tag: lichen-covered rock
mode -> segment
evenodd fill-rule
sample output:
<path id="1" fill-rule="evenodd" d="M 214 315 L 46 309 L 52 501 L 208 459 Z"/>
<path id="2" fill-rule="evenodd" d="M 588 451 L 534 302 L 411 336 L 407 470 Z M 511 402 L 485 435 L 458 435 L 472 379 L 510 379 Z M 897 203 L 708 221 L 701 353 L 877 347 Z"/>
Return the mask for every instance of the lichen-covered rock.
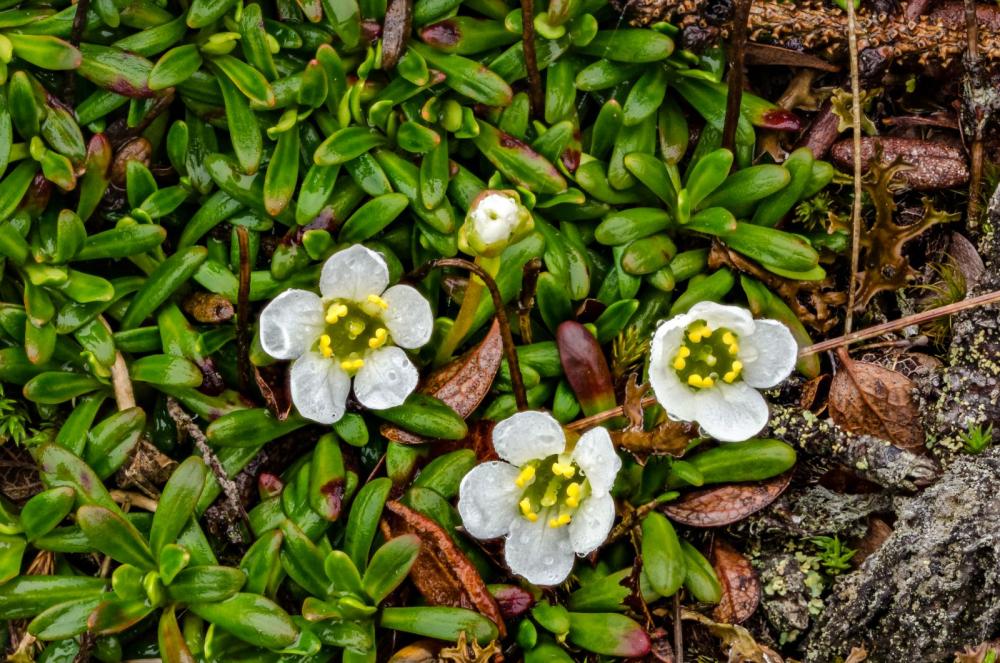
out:
<path id="1" fill-rule="evenodd" d="M 854 645 L 867 647 L 870 663 L 912 661 L 927 663 L 949 660 L 954 652 L 994 636 L 1000 628 L 1000 600 L 1000 500 L 996 500 L 996 483 L 1000 470 L 1000 449 L 994 449 L 978 456 L 965 456 L 956 461 L 936 484 L 902 507 L 892 535 L 878 551 L 866 560 L 858 571 L 842 578 L 827 601 L 827 608 L 809 638 L 807 663 L 826 663 L 838 655 L 846 656 Z"/>

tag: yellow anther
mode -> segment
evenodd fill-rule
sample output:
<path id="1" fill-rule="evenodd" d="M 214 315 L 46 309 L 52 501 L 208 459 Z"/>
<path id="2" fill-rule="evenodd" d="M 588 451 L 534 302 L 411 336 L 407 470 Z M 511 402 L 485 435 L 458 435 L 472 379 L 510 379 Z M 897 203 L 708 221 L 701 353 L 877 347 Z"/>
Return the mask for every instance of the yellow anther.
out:
<path id="1" fill-rule="evenodd" d="M 333 353 L 331 345 L 331 338 L 328 334 L 323 334 L 319 340 L 319 350 L 323 357 L 328 358 L 332 357 Z"/>
<path id="2" fill-rule="evenodd" d="M 697 374 L 692 374 L 688 376 L 688 384 L 693 387 L 702 387 L 702 377 Z"/>
<path id="3" fill-rule="evenodd" d="M 686 362 L 684 358 L 680 356 L 675 358 L 673 364 L 673 368 L 678 371 L 683 370 L 686 366 Z"/>
<path id="4" fill-rule="evenodd" d="M 712 387 L 714 384 L 714 379 L 710 377 L 704 377 L 701 382 L 701 386 L 704 388 Z"/>
<path id="5" fill-rule="evenodd" d="M 375 349 L 382 347 L 387 342 L 388 336 L 388 331 L 384 328 L 377 328 L 373 337 L 369 339 L 368 344 L 369 348 Z"/>
<path id="6" fill-rule="evenodd" d="M 739 352 L 739 345 L 736 343 L 731 343 L 733 344 L 729 344 L 728 349 L 729 353 L 734 356 L 738 354 Z"/>
<path id="7" fill-rule="evenodd" d="M 343 317 L 347 315 L 348 309 L 346 305 L 342 303 L 335 303 L 329 307 L 326 313 L 325 319 L 328 324 L 335 324 Z"/>
<path id="8" fill-rule="evenodd" d="M 742 370 L 743 366 L 742 362 L 738 361 L 733 361 L 731 365 L 733 371 L 734 371 L 738 373 Z"/>
<path id="9" fill-rule="evenodd" d="M 572 519 L 569 514 L 562 514 L 557 517 L 551 518 L 549 521 L 549 526 L 552 528 L 557 528 L 566 525 L 570 523 Z"/>
<path id="10" fill-rule="evenodd" d="M 579 483 L 574 482 L 567 485 L 566 490 L 566 494 L 565 505 L 571 508 L 575 508 L 579 506 L 579 500 L 581 491 L 581 487 Z"/>
<path id="11" fill-rule="evenodd" d="M 346 371 L 355 371 L 363 367 L 364 363 L 364 359 L 355 359 L 353 360 L 345 360 L 341 362 L 341 368 Z"/>
<path id="12" fill-rule="evenodd" d="M 714 355 L 710 354 L 704 358 L 705 364 L 711 367 L 716 365 L 718 359 Z"/>
<path id="13" fill-rule="evenodd" d="M 532 522 L 538 521 L 538 515 L 534 512 L 529 498 L 525 497 L 519 503 L 519 507 L 523 516 Z"/>
<path id="14" fill-rule="evenodd" d="M 739 375 L 738 371 L 732 370 L 723 375 L 723 380 L 727 383 L 733 383 Z"/>
<path id="15" fill-rule="evenodd" d="M 557 461 L 553 463 L 551 468 L 553 473 L 558 476 L 563 476 L 570 479 L 575 473 L 575 467 L 570 463 L 561 463 Z"/>
<path id="16" fill-rule="evenodd" d="M 520 488 L 523 488 L 534 479 L 536 472 L 535 467 L 531 465 L 523 467 L 514 483 Z"/>
<path id="17" fill-rule="evenodd" d="M 691 352 L 690 348 L 683 344 L 678 351 L 677 356 L 681 358 L 686 358 L 690 356 Z"/>
<path id="18" fill-rule="evenodd" d="M 367 296 L 367 301 L 373 304 L 384 310 L 388 308 L 388 304 L 383 298 L 375 294 L 371 294 Z"/>
<path id="19" fill-rule="evenodd" d="M 736 337 L 732 332 L 726 331 L 722 338 L 723 343 L 727 345 L 731 345 L 736 343 Z"/>
<path id="20" fill-rule="evenodd" d="M 350 321 L 349 321 L 347 326 L 349 338 L 352 340 L 356 339 L 365 329 L 365 323 L 359 320 L 355 319 Z"/>

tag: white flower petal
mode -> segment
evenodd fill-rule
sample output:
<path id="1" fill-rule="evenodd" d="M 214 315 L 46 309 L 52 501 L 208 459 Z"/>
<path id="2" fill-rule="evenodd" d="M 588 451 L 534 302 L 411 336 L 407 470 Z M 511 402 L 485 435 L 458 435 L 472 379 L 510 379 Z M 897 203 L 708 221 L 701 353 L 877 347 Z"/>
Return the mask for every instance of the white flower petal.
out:
<path id="1" fill-rule="evenodd" d="M 694 394 L 689 387 L 681 382 L 672 366 L 675 355 L 682 341 L 684 330 L 692 320 L 686 316 L 678 316 L 658 326 L 652 341 L 649 368 L 649 380 L 658 401 L 672 417 L 687 421 L 693 420 L 696 414 Z"/>
<path id="2" fill-rule="evenodd" d="M 737 382 L 733 384 L 718 383 L 712 388 L 701 390 L 696 396 L 697 410 L 696 420 L 708 435 L 720 441 L 735 442 L 746 440 L 761 431 L 767 423 L 769 414 L 767 403 L 757 391 L 744 382 Z"/>
<path id="3" fill-rule="evenodd" d="M 615 516 L 615 503 L 610 494 L 605 494 L 591 496 L 582 503 L 568 526 L 572 548 L 579 555 L 587 555 L 602 545 L 607 538 L 613 524 Z"/>
<path id="4" fill-rule="evenodd" d="M 565 435 L 560 423 L 547 413 L 536 411 L 527 411 L 517 413 L 497 424 L 493 431 L 493 446 L 500 458 L 519 466 L 532 459 L 539 459 L 562 452 L 565 448 Z"/>
<path id="5" fill-rule="evenodd" d="M 294 359 L 307 352 L 322 332 L 324 327 L 324 313 L 321 299 L 314 293 L 297 289 L 290 289 L 281 293 L 265 307 L 260 316 L 260 338 L 262 349 L 273 358 L 281 360 Z"/>
<path id="6" fill-rule="evenodd" d="M 590 483 L 592 492 L 596 495 L 607 493 L 611 488 L 622 463 L 613 446 L 610 435 L 606 429 L 598 427 L 590 430 L 583 434 L 577 442 L 572 455 L 572 460 L 577 463 Z"/>
<path id="7" fill-rule="evenodd" d="M 292 365 L 290 373 L 290 389 L 292 401 L 299 413 L 304 417 L 325 424 L 331 424 L 339 420 L 344 414 L 346 401 L 350 390 L 350 378 L 340 367 L 336 360 L 324 357 L 317 352 L 307 352 L 297 359 Z"/>
<path id="8" fill-rule="evenodd" d="M 514 484 L 520 470 L 505 462 L 493 461 L 478 465 L 465 475 L 460 485 L 458 509 L 465 530 L 472 536 L 478 539 L 491 539 L 507 534 L 513 521 L 519 517 L 518 503 L 522 490 Z"/>
<path id="9" fill-rule="evenodd" d="M 548 517 L 544 513 L 533 523 L 522 517 L 515 518 L 506 542 L 505 551 L 505 559 L 511 571 L 536 585 L 554 585 L 563 582 L 572 570 L 575 558 L 570 539 L 568 526 L 556 528 L 548 527 Z"/>
<path id="10" fill-rule="evenodd" d="M 355 394 L 361 404 L 370 409 L 379 410 L 401 405 L 416 387 L 419 379 L 418 371 L 404 351 L 398 347 L 388 346 L 369 353 L 365 356 L 363 365 L 355 376 L 354 385 Z"/>
<path id="11" fill-rule="evenodd" d="M 739 335 L 750 335 L 754 329 L 754 321 L 749 311 L 741 307 L 724 305 L 709 301 L 703 301 L 697 303 L 688 310 L 687 315 L 694 320 L 705 320 L 714 328 L 723 327 L 727 328 Z"/>
<path id="12" fill-rule="evenodd" d="M 370 294 L 379 295 L 388 287 L 389 277 L 388 267 L 381 255 L 361 245 L 355 245 L 331 255 L 323 266 L 320 279 L 320 291 L 325 299 L 344 299 L 361 302 L 365 302 Z"/>
<path id="13" fill-rule="evenodd" d="M 433 330 L 433 317 L 429 303 L 419 291 L 409 285 L 396 285 L 386 290 L 382 295 L 388 306 L 382 317 L 394 343 L 400 347 L 411 349 L 419 348 L 429 341 Z"/>
<path id="14" fill-rule="evenodd" d="M 739 357 L 743 364 L 742 376 L 745 382 L 753 387 L 760 388 L 772 387 L 788 377 L 797 362 L 798 345 L 787 326 L 775 320 L 756 320 L 754 332 L 750 336 L 741 337 Z"/>

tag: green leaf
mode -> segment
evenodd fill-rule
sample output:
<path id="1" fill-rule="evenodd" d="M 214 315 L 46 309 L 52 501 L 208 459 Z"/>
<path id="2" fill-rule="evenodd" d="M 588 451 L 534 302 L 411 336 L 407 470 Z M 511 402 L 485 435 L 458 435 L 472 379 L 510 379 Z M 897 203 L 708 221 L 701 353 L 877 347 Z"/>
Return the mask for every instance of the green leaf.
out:
<path id="1" fill-rule="evenodd" d="M 49 532 L 61 522 L 71 511 L 76 499 L 76 492 L 73 488 L 65 486 L 50 489 L 37 494 L 28 501 L 23 508 L 20 515 L 20 521 L 28 540 L 32 540 Z"/>
<path id="2" fill-rule="evenodd" d="M 123 632 L 139 622 L 153 612 L 154 608 L 146 600 L 133 600 L 111 599 L 100 602 L 88 619 L 89 630 L 99 635 L 109 635 Z"/>
<path id="3" fill-rule="evenodd" d="M 613 613 L 570 613 L 570 624 L 569 639 L 574 645 L 595 653 L 609 656 L 632 657 L 643 657 L 649 652 L 651 645 L 649 637 L 641 625 L 624 615 Z"/>
<path id="4" fill-rule="evenodd" d="M 59 603 L 53 606 L 37 615 L 28 625 L 27 629 L 30 634 L 43 641 L 52 641 L 75 637 L 86 631 L 88 627 L 88 618 L 102 600 L 98 596 Z"/>
<path id="5" fill-rule="evenodd" d="M 476 612 L 460 608 L 434 606 L 426 607 L 384 608 L 381 613 L 380 624 L 383 628 L 402 631 L 422 636 L 448 641 L 455 641 L 462 633 L 481 644 L 489 643 L 498 637 L 497 627 L 490 619 Z"/>
<path id="6" fill-rule="evenodd" d="M 163 663 L 196 663 L 197 659 L 191 653 L 177 623 L 174 605 L 170 605 L 162 611 L 158 625 L 158 647 Z"/>
<path id="7" fill-rule="evenodd" d="M 214 624 L 250 644 L 270 649 L 280 649 L 291 645 L 298 637 L 298 630 L 286 612 L 275 603 L 261 596 L 244 593 L 240 593 L 224 601 L 213 603 L 196 603 L 188 606 L 192 613 Z"/>
<path id="8" fill-rule="evenodd" d="M 384 477 L 373 480 L 361 488 L 354 500 L 346 527 L 343 549 L 359 571 L 366 569 L 371 546 L 377 531 L 377 525 L 392 485 L 389 479 Z"/>
<path id="9" fill-rule="evenodd" d="M 246 581 L 246 575 L 239 569 L 222 566 L 192 566 L 181 571 L 166 588 L 167 596 L 172 600 L 183 603 L 210 602 L 223 601 L 235 595 L 244 585 Z"/>
<path id="10" fill-rule="evenodd" d="M 392 592 L 406 577 L 420 552 L 421 541 L 416 535 L 410 534 L 393 538 L 378 549 L 373 556 L 362 580 L 363 589 L 376 605 Z"/>
<path id="11" fill-rule="evenodd" d="M 94 471 L 104 480 L 120 468 L 128 458 L 139 441 L 146 423 L 145 411 L 138 406 L 114 413 L 95 426 L 88 435 L 85 458 Z"/>
<path id="12" fill-rule="evenodd" d="M 24 537 L 19 535 L 0 534 L 0 585 L 8 581 L 16 576 L 20 573 L 22 560 L 26 547 L 26 541 Z"/>
<path id="13" fill-rule="evenodd" d="M 97 598 L 106 585 L 106 581 L 99 578 L 58 575 L 27 575 L 17 577 L 0 586 L 0 619 L 8 620 L 29 618 L 39 614 L 51 607 L 69 601 Z"/>
<path id="14" fill-rule="evenodd" d="M 207 471 L 204 461 L 200 457 L 192 456 L 176 467 L 164 488 L 159 501 L 170 506 L 166 509 L 158 509 L 154 514 L 149 536 L 150 546 L 154 555 L 159 561 L 161 551 L 169 544 L 174 543 L 177 537 L 184 528 L 194 513 L 199 498 L 204 488 Z"/>
<path id="15" fill-rule="evenodd" d="M 129 564 L 147 570 L 154 570 L 156 565 L 148 545 L 134 525 L 121 516 L 103 507 L 94 505 L 84 505 L 77 510 L 77 522 L 95 548 L 120 562 Z"/>

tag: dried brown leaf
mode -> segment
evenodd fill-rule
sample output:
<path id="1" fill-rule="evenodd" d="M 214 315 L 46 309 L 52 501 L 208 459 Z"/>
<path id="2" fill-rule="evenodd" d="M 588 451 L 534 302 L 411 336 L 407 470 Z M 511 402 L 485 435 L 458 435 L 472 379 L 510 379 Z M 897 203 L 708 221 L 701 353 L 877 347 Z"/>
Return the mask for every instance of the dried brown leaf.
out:
<path id="1" fill-rule="evenodd" d="M 843 348 L 838 351 L 841 367 L 831 382 L 829 401 L 829 412 L 834 422 L 843 429 L 853 433 L 869 435 L 883 439 L 910 451 L 924 450 L 925 433 L 920 422 L 920 415 L 912 395 L 915 386 L 913 382 L 902 374 L 874 364 L 852 360 Z"/>
<path id="2" fill-rule="evenodd" d="M 713 612 L 713 617 L 720 622 L 735 624 L 743 622 L 753 615 L 759 605 L 761 588 L 756 572 L 747 558 L 723 540 L 719 538 L 713 546 L 711 561 L 723 591 L 721 600 Z"/>
<path id="3" fill-rule="evenodd" d="M 625 429 L 627 431 L 642 431 L 644 428 L 644 411 L 642 407 L 642 400 L 649 387 L 648 383 L 639 384 L 637 373 L 632 373 L 626 382 L 623 408 L 628 424 Z"/>
<path id="4" fill-rule="evenodd" d="M 663 512 L 673 520 L 682 524 L 695 527 L 718 527 L 736 522 L 768 506 L 784 492 L 791 480 L 791 470 L 779 476 L 763 482 L 733 484 L 696 491 L 683 495 L 680 499 L 663 507 Z"/>
<path id="5" fill-rule="evenodd" d="M 468 417 L 479 405 L 488 393 L 503 357 L 503 344 L 498 322 L 494 320 L 493 324 L 481 342 L 460 357 L 431 373 L 420 389 L 421 392 L 435 397 L 441 400 L 463 417 Z M 382 435 L 389 439 L 402 444 L 416 444 L 427 443 L 426 439 L 392 425 L 386 424 L 381 427 Z"/>
<path id="6" fill-rule="evenodd" d="M 286 420 L 291 411 L 292 404 L 285 371 L 283 365 L 272 365 L 270 366 L 254 367 L 254 378 L 260 392 L 268 408 L 280 422 Z"/>
<path id="7" fill-rule="evenodd" d="M 863 561 L 880 549 L 883 544 L 893 532 L 892 527 L 880 518 L 875 517 L 871 517 L 869 521 L 867 530 L 864 536 L 853 546 L 856 551 L 855 555 L 851 558 L 851 562 L 855 567 L 860 566 Z"/>
<path id="8" fill-rule="evenodd" d="M 756 642 L 752 634 L 743 626 L 718 623 L 699 613 L 688 610 L 682 610 L 682 619 L 697 622 L 707 627 L 710 632 L 721 641 L 722 645 L 728 652 L 728 662 L 733 663 L 783 663 L 782 657 L 772 649 Z"/>
<path id="9" fill-rule="evenodd" d="M 853 647 L 844 662 L 845 663 L 862 663 L 868 659 L 868 651 L 863 647 Z"/>
<path id="10" fill-rule="evenodd" d="M 387 538 L 409 533 L 418 535 L 422 542 L 421 550 L 410 572 L 410 578 L 428 604 L 459 607 L 480 612 L 495 622 L 502 637 L 506 632 L 504 621 L 498 604 L 488 590 L 485 583 L 473 565 L 452 540 L 446 531 L 437 523 L 397 501 L 388 501 L 385 509 L 392 514 L 383 521 L 383 529 L 388 530 Z"/>
<path id="11" fill-rule="evenodd" d="M 438 663 L 439 659 L 438 656 L 445 643 L 434 640 L 421 640 L 396 651 L 389 660 L 388 663 Z"/>
<path id="12" fill-rule="evenodd" d="M 662 454 L 679 457 L 683 454 L 691 440 L 697 437 L 697 427 L 688 422 L 675 421 L 667 419 L 650 431 L 611 431 L 611 437 L 614 444 L 635 454 Z"/>

